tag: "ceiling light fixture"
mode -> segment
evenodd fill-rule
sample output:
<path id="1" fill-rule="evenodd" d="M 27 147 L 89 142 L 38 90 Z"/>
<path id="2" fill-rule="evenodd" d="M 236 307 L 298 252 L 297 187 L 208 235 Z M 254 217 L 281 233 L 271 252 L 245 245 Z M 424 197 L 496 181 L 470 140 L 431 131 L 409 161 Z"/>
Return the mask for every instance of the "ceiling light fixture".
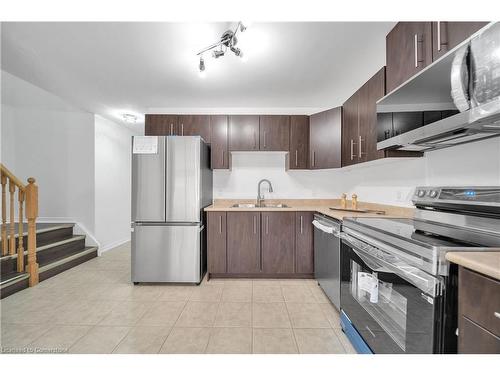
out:
<path id="1" fill-rule="evenodd" d="M 219 41 L 203 49 L 197 53 L 197 56 L 200 56 L 200 62 L 199 67 L 200 73 L 204 71 L 205 67 L 203 58 L 203 54 L 207 52 L 212 51 L 212 56 L 217 59 L 225 55 L 228 48 L 237 56 L 241 58 L 243 57 L 243 53 L 240 48 L 235 47 L 238 42 L 238 40 L 236 36 L 238 32 L 243 32 L 248 28 L 241 22 L 239 22 L 234 30 L 228 30 L 223 33 Z"/>
<path id="2" fill-rule="evenodd" d="M 136 123 L 137 121 L 137 116 L 132 114 L 130 114 L 126 113 L 122 115 L 123 120 L 128 123 Z"/>

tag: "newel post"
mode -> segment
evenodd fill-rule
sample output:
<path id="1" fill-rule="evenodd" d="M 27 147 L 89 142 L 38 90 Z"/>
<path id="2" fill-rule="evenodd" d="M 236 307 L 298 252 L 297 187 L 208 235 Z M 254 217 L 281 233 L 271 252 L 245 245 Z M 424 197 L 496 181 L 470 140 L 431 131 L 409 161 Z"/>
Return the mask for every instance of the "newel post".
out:
<path id="1" fill-rule="evenodd" d="M 28 235 L 27 248 L 28 252 L 27 263 L 27 271 L 30 275 L 29 282 L 30 287 L 39 283 L 39 275 L 38 264 L 36 260 L 36 221 L 38 214 L 38 187 L 35 183 L 35 178 L 30 177 L 25 189 L 26 207 L 26 218 L 28 222 Z"/>

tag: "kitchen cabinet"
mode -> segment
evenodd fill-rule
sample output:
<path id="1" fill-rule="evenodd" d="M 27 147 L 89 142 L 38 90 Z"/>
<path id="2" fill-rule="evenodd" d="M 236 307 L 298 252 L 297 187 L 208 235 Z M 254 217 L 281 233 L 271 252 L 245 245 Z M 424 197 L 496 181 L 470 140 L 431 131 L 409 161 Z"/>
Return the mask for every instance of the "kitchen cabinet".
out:
<path id="1" fill-rule="evenodd" d="M 488 22 L 432 22 L 432 56 L 434 61 L 442 56 L 462 42 L 484 26 L 488 24 Z"/>
<path id="2" fill-rule="evenodd" d="M 146 114 L 145 119 L 145 136 L 159 136 L 178 135 L 178 116 L 176 115 L 150 114 Z"/>
<path id="3" fill-rule="evenodd" d="M 315 213 L 302 211 L 303 212 L 296 212 L 295 223 L 295 273 L 302 274 L 312 274 L 314 271 L 314 258 L 313 235 L 313 227 L 312 223 Z"/>
<path id="4" fill-rule="evenodd" d="M 432 27 L 431 22 L 399 22 L 389 33 L 386 38 L 386 76 L 387 94 L 393 90 L 432 62 Z"/>
<path id="5" fill-rule="evenodd" d="M 210 115 L 211 141 L 211 165 L 213 169 L 229 169 L 228 137 L 228 116 L 224 115 Z"/>
<path id="6" fill-rule="evenodd" d="M 342 149 L 342 166 L 347 166 L 355 164 L 357 161 L 358 154 L 356 149 L 359 129 L 359 91 L 356 91 L 343 105 L 342 137 L 341 147 Z"/>
<path id="7" fill-rule="evenodd" d="M 259 117 L 260 125 L 259 131 L 260 137 L 260 145 L 259 149 L 262 151 L 289 151 L 290 116 L 286 115 L 264 115 Z"/>
<path id="8" fill-rule="evenodd" d="M 341 167 L 341 139 L 342 117 L 342 108 L 339 107 L 315 114 L 310 117 L 310 169 L 324 169 Z"/>
<path id="9" fill-rule="evenodd" d="M 259 150 L 259 116 L 255 115 L 231 115 L 229 118 L 229 151 L 255 151 Z"/>
<path id="10" fill-rule="evenodd" d="M 254 274 L 259 273 L 261 269 L 260 222 L 260 212 L 227 212 L 227 272 L 233 274 Z"/>
<path id="11" fill-rule="evenodd" d="M 262 212 L 261 217 L 261 231 L 262 235 L 261 246 L 261 258 L 262 260 L 261 269 L 264 274 L 290 274 L 294 272 L 295 228 L 295 212 Z"/>
<path id="12" fill-rule="evenodd" d="M 470 354 L 484 354 L 491 353 L 500 354 L 500 297 L 500 281 L 496 280 L 475 272 L 460 266 L 459 271 L 458 322 L 459 328 L 458 349 L 459 353 Z"/>
<path id="13" fill-rule="evenodd" d="M 208 212 L 207 217 L 207 224 L 208 268 L 208 274 L 222 274 L 227 272 L 227 266 L 226 259 L 227 261 L 226 240 L 226 212 Z"/>
<path id="14" fill-rule="evenodd" d="M 309 116 L 293 115 L 290 118 L 290 133 L 289 156 L 289 169 L 308 169 L 309 141 Z"/>
<path id="15" fill-rule="evenodd" d="M 210 121 L 210 117 L 207 115 L 180 115 L 178 118 L 178 131 L 177 135 L 184 136 L 201 136 L 206 143 L 211 143 Z"/>

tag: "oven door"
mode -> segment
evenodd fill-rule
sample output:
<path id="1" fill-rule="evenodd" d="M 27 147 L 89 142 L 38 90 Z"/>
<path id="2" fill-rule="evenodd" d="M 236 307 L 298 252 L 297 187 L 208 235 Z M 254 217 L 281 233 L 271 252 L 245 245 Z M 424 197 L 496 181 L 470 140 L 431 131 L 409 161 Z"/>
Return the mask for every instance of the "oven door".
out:
<path id="1" fill-rule="evenodd" d="M 343 233 L 341 249 L 341 307 L 361 336 L 374 353 L 433 353 L 439 339 L 439 328 L 434 321 L 439 321 L 441 314 L 440 280 L 418 269 L 407 265 L 394 255 L 374 247 L 349 235 Z"/>

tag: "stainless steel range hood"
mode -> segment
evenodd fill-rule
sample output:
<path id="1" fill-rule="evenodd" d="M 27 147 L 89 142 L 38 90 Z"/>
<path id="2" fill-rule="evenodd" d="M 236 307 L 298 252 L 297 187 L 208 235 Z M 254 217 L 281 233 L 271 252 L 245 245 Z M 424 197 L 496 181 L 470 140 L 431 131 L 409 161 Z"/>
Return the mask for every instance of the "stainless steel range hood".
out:
<path id="1" fill-rule="evenodd" d="M 500 23 L 489 25 L 422 71 L 417 75 L 377 102 L 378 125 L 378 138 L 377 149 L 392 149 L 412 151 L 429 151 L 496 136 L 500 136 Z"/>

